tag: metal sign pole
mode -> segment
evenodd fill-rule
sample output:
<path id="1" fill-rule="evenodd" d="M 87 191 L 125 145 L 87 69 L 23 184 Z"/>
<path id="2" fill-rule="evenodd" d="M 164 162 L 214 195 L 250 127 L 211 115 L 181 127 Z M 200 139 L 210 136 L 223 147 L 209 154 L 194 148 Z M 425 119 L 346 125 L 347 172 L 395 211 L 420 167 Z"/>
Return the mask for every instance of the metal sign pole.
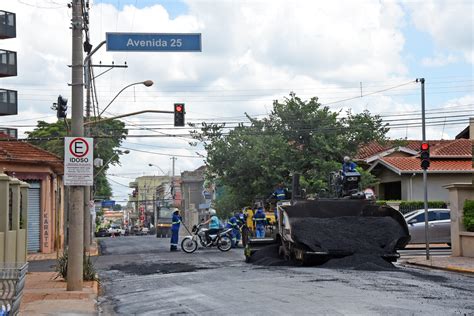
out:
<path id="1" fill-rule="evenodd" d="M 425 232 L 426 254 L 426 260 L 430 260 L 430 251 L 429 244 L 430 246 L 429 237 L 429 233 L 428 210 L 428 201 L 427 178 L 427 170 L 425 167 L 423 170 L 423 179 L 424 199 L 424 203 L 425 225 Z M 426 142 L 426 137 L 425 114 L 425 78 L 420 78 L 415 80 L 421 83 L 421 90 L 422 122 L 422 139 L 423 143 Z"/>

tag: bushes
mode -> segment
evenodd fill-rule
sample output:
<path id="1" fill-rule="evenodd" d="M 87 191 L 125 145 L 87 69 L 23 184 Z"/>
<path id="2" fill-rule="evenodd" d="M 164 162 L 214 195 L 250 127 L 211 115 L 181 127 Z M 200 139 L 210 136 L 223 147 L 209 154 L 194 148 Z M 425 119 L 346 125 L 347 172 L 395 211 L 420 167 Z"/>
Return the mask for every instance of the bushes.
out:
<path id="1" fill-rule="evenodd" d="M 399 211 L 403 214 L 419 209 L 423 209 L 424 207 L 424 202 L 422 201 L 394 201 L 378 200 L 376 205 L 386 205 L 389 203 L 399 203 Z M 447 206 L 446 202 L 442 201 L 428 201 L 428 208 L 447 208 Z"/>
<path id="2" fill-rule="evenodd" d="M 95 268 L 91 260 L 89 255 L 84 252 L 83 259 L 83 281 L 99 281 L 96 272 Z M 65 252 L 57 259 L 56 270 L 57 274 L 56 278 L 61 277 L 65 280 L 67 280 L 67 274 L 68 256 L 67 251 L 63 251 Z"/>
<path id="3" fill-rule="evenodd" d="M 467 231 L 474 232 L 474 200 L 466 200 L 463 208 L 464 214 L 463 219 L 463 223 Z"/>

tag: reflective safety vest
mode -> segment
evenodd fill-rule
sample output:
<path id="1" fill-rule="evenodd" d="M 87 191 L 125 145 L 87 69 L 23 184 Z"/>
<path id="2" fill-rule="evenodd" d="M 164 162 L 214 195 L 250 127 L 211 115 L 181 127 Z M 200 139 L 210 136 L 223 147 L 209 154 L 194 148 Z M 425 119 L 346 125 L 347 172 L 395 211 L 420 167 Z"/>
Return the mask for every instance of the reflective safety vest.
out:
<path id="1" fill-rule="evenodd" d="M 181 216 L 177 215 L 178 214 L 173 214 L 172 219 L 172 225 L 171 229 L 174 230 L 172 231 L 179 230 L 180 224 L 182 220 Z"/>
<path id="2" fill-rule="evenodd" d="M 281 188 L 277 189 L 274 193 L 274 195 L 277 199 L 278 200 L 284 200 L 286 197 L 286 193 L 284 189 L 279 189 Z"/>
<path id="3" fill-rule="evenodd" d="M 262 226 L 266 224 L 266 217 L 265 213 L 261 210 L 258 210 L 254 216 L 253 217 L 254 221 L 256 222 L 256 226 Z"/>

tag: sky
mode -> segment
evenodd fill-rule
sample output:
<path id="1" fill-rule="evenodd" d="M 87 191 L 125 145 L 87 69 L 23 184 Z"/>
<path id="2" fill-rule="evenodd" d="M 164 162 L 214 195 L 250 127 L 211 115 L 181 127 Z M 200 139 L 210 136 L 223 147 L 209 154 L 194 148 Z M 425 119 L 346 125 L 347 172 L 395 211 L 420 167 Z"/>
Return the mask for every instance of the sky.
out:
<path id="1" fill-rule="evenodd" d="M 123 91 L 105 113 L 110 116 L 150 109 L 171 111 L 175 102 L 185 102 L 187 122 L 226 122 L 230 126 L 246 121 L 245 112 L 258 119 L 271 112 L 273 100 L 283 100 L 292 92 L 304 100 L 316 96 L 322 104 L 342 113 L 348 110 L 357 113 L 366 110 L 379 115 L 392 126 L 388 136 L 395 138 L 421 139 L 420 116 L 420 84 L 415 82 L 415 78 L 426 78 L 427 139 L 451 139 L 468 124 L 468 118 L 474 115 L 474 20 L 474 2 L 468 0 L 430 1 L 320 0 L 218 0 L 97 0 L 90 2 L 90 35 L 92 44 L 96 45 L 105 39 L 105 32 L 202 33 L 202 52 L 172 53 L 147 53 L 111 52 L 101 49 L 94 55 L 93 64 L 127 64 L 129 68 L 115 68 L 95 79 L 99 107 L 103 109 L 123 87 L 132 83 L 153 79 L 154 86 L 135 85 Z M 18 128 L 20 139 L 25 137 L 24 131 L 32 130 L 38 120 L 53 122 L 57 119 L 51 106 L 60 94 L 70 99 L 71 32 L 69 28 L 71 13 L 66 0 L 9 0 L 1 2 L 0 9 L 17 13 L 17 39 L 0 40 L 0 49 L 18 51 L 18 77 L 0 79 L 0 88 L 18 90 L 19 115 L 0 117 L 0 126 Z M 177 156 L 175 174 L 196 168 L 203 164 L 204 149 L 199 145 L 191 147 L 187 129 L 172 129 L 172 116 L 164 114 L 145 114 L 125 119 L 130 135 L 150 135 L 154 137 L 128 137 L 121 150 L 130 150 L 130 154 L 122 156 L 120 166 L 112 166 L 107 173 L 117 201 L 125 201 L 132 190 L 128 186 L 137 176 L 171 174 L 171 156 Z M 101 74 L 102 68 L 95 68 L 95 75 Z M 181 137 L 168 137 L 179 133 Z"/>

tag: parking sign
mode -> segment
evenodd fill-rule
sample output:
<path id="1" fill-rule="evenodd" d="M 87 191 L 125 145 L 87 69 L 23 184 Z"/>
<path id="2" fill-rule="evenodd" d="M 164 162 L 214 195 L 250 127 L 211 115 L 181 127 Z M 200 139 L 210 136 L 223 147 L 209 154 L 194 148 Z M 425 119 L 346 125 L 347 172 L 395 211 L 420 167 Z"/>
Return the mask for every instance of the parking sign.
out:
<path id="1" fill-rule="evenodd" d="M 75 137 L 65 137 L 64 173 L 64 184 L 70 186 L 93 186 L 93 138 Z"/>

